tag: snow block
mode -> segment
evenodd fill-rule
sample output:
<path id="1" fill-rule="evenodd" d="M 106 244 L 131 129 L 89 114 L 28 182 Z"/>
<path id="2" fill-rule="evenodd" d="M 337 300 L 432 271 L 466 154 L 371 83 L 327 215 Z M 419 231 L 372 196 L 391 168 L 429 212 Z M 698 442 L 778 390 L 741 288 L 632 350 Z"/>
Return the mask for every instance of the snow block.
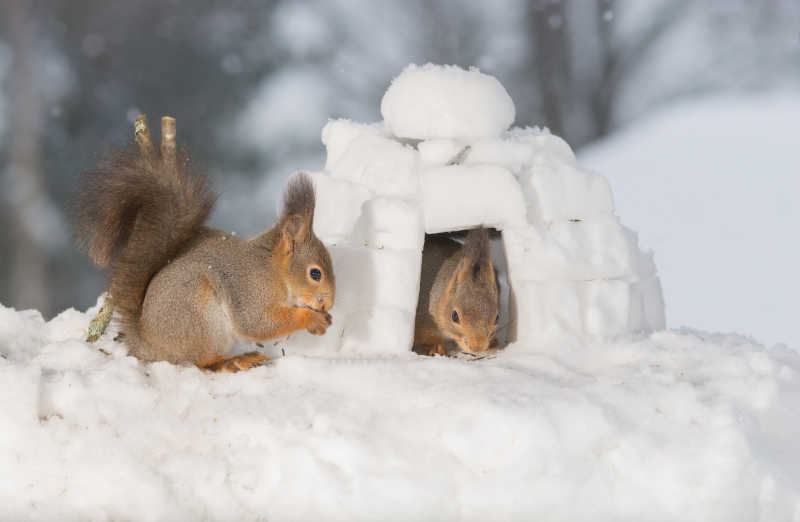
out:
<path id="1" fill-rule="evenodd" d="M 549 130 L 536 127 L 528 127 L 524 128 L 512 128 L 504 134 L 504 138 L 509 141 L 527 143 L 533 146 L 537 156 L 545 156 L 567 162 L 576 162 L 576 157 L 571 148 L 564 139 L 558 136 L 551 134 Z"/>
<path id="2" fill-rule="evenodd" d="M 631 244 L 627 235 L 623 232 L 615 216 L 597 220 L 581 222 L 557 222 L 545 227 L 532 226 L 510 229 L 503 232 L 510 270 L 513 278 L 538 281 L 551 280 L 583 280 L 630 277 L 634 275 L 634 263 L 635 245 Z"/>
<path id="3" fill-rule="evenodd" d="M 362 185 L 342 179 L 337 179 L 323 173 L 309 173 L 315 187 L 316 197 L 316 204 L 313 228 L 316 235 L 325 243 L 338 243 L 348 236 L 360 214 L 362 205 L 370 196 L 369 190 Z"/>
<path id="4" fill-rule="evenodd" d="M 583 329 L 579 288 L 580 283 L 571 281 L 516 281 L 514 289 L 517 306 L 517 316 L 516 321 L 518 341 L 547 340 L 568 336 L 580 335 Z"/>
<path id="5" fill-rule="evenodd" d="M 515 288 L 518 306 L 517 329 L 518 339 L 526 341 L 568 339 L 587 341 L 609 338 L 629 332 L 643 329 L 641 318 L 637 317 L 641 296 L 634 284 L 619 280 L 598 280 L 594 281 L 524 281 Z"/>
<path id="6" fill-rule="evenodd" d="M 525 204 L 519 184 L 513 175 L 505 168 L 489 165 L 478 165 L 472 166 L 455 165 L 444 167 L 422 170 L 423 211 L 425 220 L 425 232 L 432 233 L 466 229 L 481 225 L 502 229 L 508 227 L 524 225 L 526 221 Z"/>
<path id="7" fill-rule="evenodd" d="M 388 130 L 397 137 L 414 139 L 457 138 L 471 139 L 498 136 L 512 124 L 515 116 L 515 108 L 513 102 L 503 86 L 494 77 L 481 73 L 476 69 L 465 70 L 455 66 L 440 66 L 429 64 L 421 67 L 410 65 L 394 80 L 382 99 L 381 112 Z"/>
<path id="8" fill-rule="evenodd" d="M 649 277 L 640 280 L 633 285 L 637 296 L 641 316 L 639 317 L 637 322 L 632 321 L 632 325 L 636 330 L 649 331 L 655 331 L 664 330 L 666 326 L 665 313 L 665 306 L 662 289 L 659 278 L 654 274 Z"/>
<path id="9" fill-rule="evenodd" d="M 621 334 L 630 330 L 631 313 L 634 300 L 634 287 L 629 283 L 618 280 L 598 280 L 584 283 L 582 289 L 582 300 L 585 332 L 597 338 L 605 338 Z"/>
<path id="10" fill-rule="evenodd" d="M 331 252 L 336 276 L 336 300 L 335 307 L 336 313 L 346 312 L 350 310 L 388 306 L 413 312 L 418 298 L 420 273 L 421 251 L 411 250 L 374 249 L 356 246 L 337 247 Z"/>
<path id="11" fill-rule="evenodd" d="M 341 353 L 364 353 L 401 355 L 410 352 L 413 336 L 415 313 L 404 310 L 388 308 L 375 308 L 355 311 L 346 317 L 342 336 L 343 340 L 341 348 Z"/>
<path id="12" fill-rule="evenodd" d="M 437 166 L 443 166 L 454 159 L 464 150 L 467 145 L 459 140 L 447 139 L 434 139 L 420 142 L 417 146 L 420 160 L 420 165 L 424 167 Z"/>
<path id="13" fill-rule="evenodd" d="M 334 178 L 343 179 L 364 185 L 373 193 L 378 195 L 417 196 L 419 185 L 417 170 L 417 152 L 412 148 L 392 140 L 372 135 L 361 135 L 353 139 L 347 148 L 336 161 L 326 167 Z"/>
<path id="14" fill-rule="evenodd" d="M 651 251 L 642 251 L 637 249 L 637 255 L 634 256 L 635 266 L 635 271 L 638 275 L 640 279 L 650 278 L 656 276 L 657 272 L 654 257 L 654 253 Z M 638 245 L 638 234 L 632 230 L 623 226 L 623 231 L 628 238 L 629 243 L 633 245 Z"/>
<path id="15" fill-rule="evenodd" d="M 517 172 L 531 165 L 539 159 L 548 159 L 570 163 L 575 163 L 575 156 L 568 144 L 562 139 L 549 133 L 550 131 L 528 128 L 526 129 L 512 129 L 499 138 L 482 139 L 470 143 L 471 150 L 464 160 L 464 164 L 493 164 L 502 166 Z"/>
<path id="16" fill-rule="evenodd" d="M 483 139 L 470 144 L 470 151 L 465 157 L 463 163 L 467 165 L 484 164 L 500 165 L 513 171 L 518 171 L 531 164 L 536 153 L 536 148 L 526 141 L 516 141 L 497 138 L 493 139 Z"/>
<path id="17" fill-rule="evenodd" d="M 421 214 L 421 209 L 417 203 L 402 199 L 389 197 L 378 197 L 364 203 L 359 220 L 354 226 L 352 235 L 354 244 L 377 249 L 402 249 L 421 250 L 424 242 L 424 231 Z"/>
<path id="18" fill-rule="evenodd" d="M 615 210 L 610 187 L 604 177 L 578 168 L 572 164 L 559 161 L 545 160 L 547 161 L 537 161 L 520 175 L 520 181 L 530 205 L 531 215 L 540 222 L 579 220 L 585 221 L 613 215 Z"/>
<path id="19" fill-rule="evenodd" d="M 331 166 L 335 164 L 349 147 L 353 140 L 360 136 L 364 135 L 381 136 L 385 137 L 389 135 L 382 123 L 364 124 L 353 122 L 347 119 L 337 119 L 328 121 L 322 131 L 322 142 L 325 146 L 327 151 L 326 170 L 330 170 Z"/>

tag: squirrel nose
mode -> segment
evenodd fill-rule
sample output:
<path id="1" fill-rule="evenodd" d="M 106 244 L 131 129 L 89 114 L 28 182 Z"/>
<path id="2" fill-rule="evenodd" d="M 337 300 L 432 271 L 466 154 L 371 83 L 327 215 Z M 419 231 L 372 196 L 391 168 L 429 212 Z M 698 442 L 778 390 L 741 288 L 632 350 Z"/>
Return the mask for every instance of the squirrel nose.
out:
<path id="1" fill-rule="evenodd" d="M 490 341 L 488 337 L 469 338 L 465 337 L 463 340 L 463 344 L 470 352 L 475 353 L 483 352 L 489 349 Z"/>

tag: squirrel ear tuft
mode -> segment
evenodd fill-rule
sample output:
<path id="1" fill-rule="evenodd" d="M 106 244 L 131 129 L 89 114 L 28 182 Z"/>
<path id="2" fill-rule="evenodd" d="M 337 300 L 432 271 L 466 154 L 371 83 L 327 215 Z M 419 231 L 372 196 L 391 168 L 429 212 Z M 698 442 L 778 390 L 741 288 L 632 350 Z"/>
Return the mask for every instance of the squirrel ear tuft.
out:
<path id="1" fill-rule="evenodd" d="M 313 223 L 313 219 L 315 208 L 315 194 L 314 185 L 309 175 L 303 172 L 298 172 L 290 178 L 285 188 L 280 216 L 281 221 L 292 215 L 299 215 L 304 217 Z"/>
<path id="2" fill-rule="evenodd" d="M 283 205 L 280 220 L 280 226 L 283 240 L 287 242 L 287 247 L 290 251 L 294 243 L 307 241 L 312 232 L 315 203 L 315 195 L 313 183 L 307 174 L 300 172 L 291 177 L 284 192 Z"/>
<path id="3" fill-rule="evenodd" d="M 464 259 L 467 263 L 467 268 L 472 278 L 477 280 L 483 277 L 490 278 L 489 273 L 493 273 L 493 267 L 491 257 L 489 234 L 488 230 L 482 227 L 479 227 L 469 232 L 462 248 Z"/>
<path id="4" fill-rule="evenodd" d="M 291 243 L 306 242 L 311 231 L 311 219 L 307 216 L 292 214 L 285 217 L 281 225 L 281 231 L 284 239 Z"/>
<path id="5" fill-rule="evenodd" d="M 456 267 L 455 274 L 455 278 L 456 283 L 460 285 L 468 281 L 473 277 L 474 269 L 474 264 L 472 260 L 466 256 L 463 256 Z"/>

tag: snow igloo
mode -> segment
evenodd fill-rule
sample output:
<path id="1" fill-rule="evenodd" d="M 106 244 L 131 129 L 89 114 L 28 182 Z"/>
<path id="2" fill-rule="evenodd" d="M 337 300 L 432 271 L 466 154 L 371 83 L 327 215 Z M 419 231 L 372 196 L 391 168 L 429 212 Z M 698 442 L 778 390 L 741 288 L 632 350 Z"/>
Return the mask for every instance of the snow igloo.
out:
<path id="1" fill-rule="evenodd" d="M 569 342 L 596 341 L 632 332 L 662 329 L 665 323 L 662 293 L 652 255 L 639 250 L 635 234 L 619 223 L 609 185 L 603 176 L 580 167 L 568 143 L 543 128 L 511 128 L 516 108 L 503 86 L 493 77 L 474 69 L 431 65 L 409 66 L 392 81 L 381 102 L 382 123 L 362 124 L 343 119 L 329 121 L 321 135 L 328 154 L 323 172 L 311 173 L 318 194 L 314 230 L 330 250 L 338 283 L 331 329 L 322 338 L 302 332 L 294 333 L 283 346 L 300 352 L 396 354 L 411 352 L 425 234 L 463 231 L 480 225 L 500 231 L 506 266 L 498 266 L 511 292 L 503 321 L 511 324 L 505 339 L 521 349 L 542 350 Z"/>

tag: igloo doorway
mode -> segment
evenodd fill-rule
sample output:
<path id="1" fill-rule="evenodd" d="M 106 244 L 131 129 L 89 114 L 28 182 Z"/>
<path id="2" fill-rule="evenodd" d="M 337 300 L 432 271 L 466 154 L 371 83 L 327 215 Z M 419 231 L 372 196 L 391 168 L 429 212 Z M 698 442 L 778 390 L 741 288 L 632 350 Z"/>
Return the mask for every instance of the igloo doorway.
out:
<path id="1" fill-rule="evenodd" d="M 514 335 L 514 319 L 509 305 L 510 291 L 504 245 L 501 231 L 488 227 L 489 247 L 493 276 L 498 292 L 497 328 L 490 344 L 490 350 L 481 354 L 463 354 L 454 341 L 449 341 L 442 347 L 425 346 L 417 336 L 420 327 L 426 324 L 431 327 L 432 316 L 428 307 L 430 290 L 429 286 L 432 279 L 442 266 L 428 257 L 433 255 L 426 250 L 432 246 L 439 249 L 435 252 L 442 253 L 440 245 L 452 245 L 456 248 L 465 242 L 468 230 L 426 235 L 422 255 L 420 294 L 415 321 L 415 334 L 413 352 L 422 355 L 438 355 L 463 356 L 469 359 L 480 358 L 492 355 L 507 345 Z M 496 319 L 493 313 L 484 317 L 489 326 Z M 482 327 L 479 331 L 484 331 Z"/>

